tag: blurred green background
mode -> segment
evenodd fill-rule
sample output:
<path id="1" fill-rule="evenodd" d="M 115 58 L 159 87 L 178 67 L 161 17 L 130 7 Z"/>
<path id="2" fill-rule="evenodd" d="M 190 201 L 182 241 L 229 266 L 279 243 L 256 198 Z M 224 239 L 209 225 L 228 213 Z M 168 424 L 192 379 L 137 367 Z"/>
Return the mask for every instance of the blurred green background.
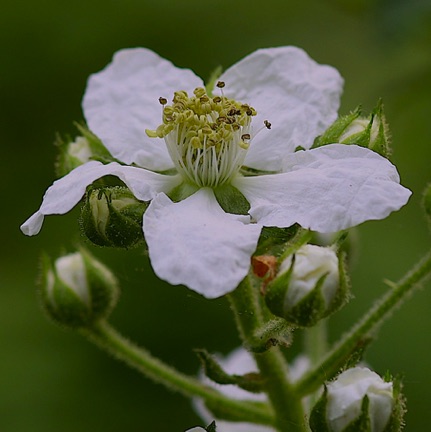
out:
<path id="1" fill-rule="evenodd" d="M 148 47 L 182 67 L 189 67 L 205 79 L 218 64 L 226 68 L 257 48 L 292 44 L 304 48 L 316 61 L 337 67 L 346 80 L 341 113 L 346 113 L 360 103 L 369 111 L 382 96 L 393 135 L 394 160 L 404 182 L 414 193 L 408 206 L 384 221 L 367 223 L 358 228 L 358 248 L 352 276 L 355 298 L 331 323 L 333 338 L 346 329 L 386 288 L 382 279 L 397 280 L 429 247 L 431 240 L 420 206 L 421 191 L 431 179 L 431 0 L 378 0 L 231 1 L 103 0 L 65 2 L 24 0 L 0 5 L 1 90 L 0 141 L 4 152 L 1 158 L 2 236 L 0 271 L 0 428 L 1 432 L 144 431 L 183 431 L 199 422 L 188 401 L 143 378 L 102 353 L 75 334 L 56 327 L 43 317 L 34 288 L 41 250 L 55 254 L 81 240 L 74 211 L 63 217 L 49 217 L 40 236 L 26 239 L 17 228 L 39 206 L 43 192 L 54 178 L 55 132 L 76 134 L 72 122 L 82 119 L 80 104 L 88 75 L 103 68 L 117 49 L 138 46 Z M 202 347 L 225 354 L 239 344 L 225 300 L 208 301 L 182 287 L 171 287 L 155 280 L 143 251 L 128 253 L 92 248 L 93 253 L 110 263 L 123 284 L 122 299 L 112 318 L 121 331 L 148 347 L 153 353 L 192 375 L 199 367 L 191 348 Z M 387 322 L 365 358 L 377 372 L 404 373 L 408 408 L 406 432 L 428 431 L 431 378 L 431 288 L 430 283 Z"/>

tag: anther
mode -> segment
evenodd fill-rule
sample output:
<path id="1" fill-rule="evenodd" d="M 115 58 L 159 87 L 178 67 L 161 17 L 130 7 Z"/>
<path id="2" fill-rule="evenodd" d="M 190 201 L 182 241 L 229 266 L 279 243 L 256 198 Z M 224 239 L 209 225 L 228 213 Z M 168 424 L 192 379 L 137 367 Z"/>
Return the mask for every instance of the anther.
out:
<path id="1" fill-rule="evenodd" d="M 270 122 L 268 120 L 264 120 L 264 124 L 267 129 L 271 129 L 271 125 L 272 126 Z"/>
<path id="2" fill-rule="evenodd" d="M 159 103 L 162 105 L 166 105 L 167 103 L 167 99 L 162 97 L 159 97 Z"/>
<path id="3" fill-rule="evenodd" d="M 216 85 L 218 88 L 224 88 L 225 86 L 225 82 L 221 81 L 218 81 Z"/>
<path id="4" fill-rule="evenodd" d="M 251 139 L 251 135 L 249 134 L 243 134 L 241 137 L 242 140 L 249 140 Z"/>
<path id="5" fill-rule="evenodd" d="M 206 93 L 205 89 L 202 87 L 197 87 L 193 92 L 196 97 L 199 98 L 205 95 Z"/>

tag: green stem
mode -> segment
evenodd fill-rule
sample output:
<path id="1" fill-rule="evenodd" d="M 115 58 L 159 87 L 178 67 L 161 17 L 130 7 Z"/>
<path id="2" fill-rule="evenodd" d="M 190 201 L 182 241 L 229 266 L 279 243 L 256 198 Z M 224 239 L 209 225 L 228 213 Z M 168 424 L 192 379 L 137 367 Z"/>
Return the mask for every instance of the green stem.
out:
<path id="1" fill-rule="evenodd" d="M 277 430 L 284 432 L 305 432 L 309 429 L 306 425 L 301 399 L 294 392 L 292 386 L 288 380 L 288 373 L 287 364 L 281 352 L 278 347 L 274 347 L 262 353 L 255 353 L 254 356 L 264 383 L 264 388 L 275 411 Z M 236 290 L 228 296 L 234 313 L 239 331 L 246 347 L 254 344 L 253 340 L 257 331 L 264 323 L 257 290 L 253 289 L 248 278 L 245 278 Z"/>
<path id="2" fill-rule="evenodd" d="M 327 330 L 327 321 L 328 320 L 324 319 L 317 322 L 317 324 L 310 328 L 304 329 L 304 351 L 311 363 L 310 368 L 315 367 L 326 353 L 328 349 Z M 313 406 L 317 401 L 319 397 L 319 392 L 309 396 L 309 406 Z"/>
<path id="3" fill-rule="evenodd" d="M 154 381 L 159 383 L 188 397 L 201 397 L 213 411 L 233 421 L 247 421 L 267 425 L 274 425 L 274 420 L 268 408 L 261 404 L 234 400 L 226 397 L 214 389 L 203 384 L 198 380 L 181 373 L 157 359 L 144 349 L 133 344 L 122 336 L 106 322 L 94 323 L 93 327 L 83 330 L 82 333 L 92 342 L 102 349 Z"/>
<path id="4" fill-rule="evenodd" d="M 302 395 L 306 395 L 318 389 L 327 378 L 334 376 L 345 363 L 356 349 L 360 348 L 367 340 L 373 332 L 377 331 L 380 325 L 397 309 L 431 272 L 431 253 L 429 253 L 418 265 L 409 272 L 396 284 L 392 284 L 392 289 L 388 292 L 372 307 L 370 311 L 355 324 L 352 328 L 332 349 L 321 362 L 299 380 L 296 386 L 297 391 Z"/>
<path id="5" fill-rule="evenodd" d="M 327 324 L 326 320 L 320 320 L 315 326 L 308 328 L 304 330 L 304 344 L 305 352 L 307 356 L 310 360 L 312 365 L 317 364 L 327 351 Z"/>

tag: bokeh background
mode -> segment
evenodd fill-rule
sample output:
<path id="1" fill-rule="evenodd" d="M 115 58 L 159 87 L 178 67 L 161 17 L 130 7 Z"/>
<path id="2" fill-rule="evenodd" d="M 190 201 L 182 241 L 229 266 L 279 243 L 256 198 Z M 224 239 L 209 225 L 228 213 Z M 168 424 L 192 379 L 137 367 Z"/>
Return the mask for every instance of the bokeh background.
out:
<path id="1" fill-rule="evenodd" d="M 367 223 L 358 228 L 357 252 L 352 271 L 355 299 L 331 321 L 332 339 L 349 327 L 387 288 L 381 281 L 385 278 L 396 280 L 430 248 L 431 238 L 419 204 L 422 191 L 431 178 L 431 0 L 305 0 L 300 2 L 284 0 L 246 1 L 101 0 L 68 2 L 24 0 L 0 4 L 0 110 L 1 174 L 0 345 L 0 431 L 5 432 L 182 431 L 200 422 L 187 400 L 153 383 L 106 356 L 77 335 L 54 326 L 42 315 L 35 289 L 40 251 L 56 254 L 80 241 L 76 210 L 63 217 L 49 217 L 40 236 L 26 239 L 17 227 L 39 206 L 42 194 L 54 178 L 55 149 L 52 144 L 57 132 L 75 135 L 74 121 L 82 119 L 80 104 L 88 75 L 104 67 L 118 48 L 147 46 L 182 67 L 189 67 L 205 79 L 218 64 L 226 68 L 257 48 L 292 44 L 304 48 L 316 61 L 336 66 L 347 80 L 340 113 L 346 113 L 360 103 L 369 111 L 382 96 L 393 135 L 394 158 L 404 184 L 415 192 L 408 206 L 384 221 Z M 182 287 L 171 287 L 155 279 L 143 251 L 124 252 L 92 248 L 93 253 L 110 263 L 123 284 L 122 298 L 112 318 L 119 329 L 174 366 L 194 375 L 199 367 L 192 348 L 204 347 L 214 352 L 227 353 L 239 344 L 227 304 L 223 299 L 208 301 Z M 431 284 L 427 285 L 382 327 L 377 342 L 367 351 L 366 360 L 381 374 L 387 370 L 404 375 L 408 407 L 406 432 L 428 431 L 431 378 Z"/>

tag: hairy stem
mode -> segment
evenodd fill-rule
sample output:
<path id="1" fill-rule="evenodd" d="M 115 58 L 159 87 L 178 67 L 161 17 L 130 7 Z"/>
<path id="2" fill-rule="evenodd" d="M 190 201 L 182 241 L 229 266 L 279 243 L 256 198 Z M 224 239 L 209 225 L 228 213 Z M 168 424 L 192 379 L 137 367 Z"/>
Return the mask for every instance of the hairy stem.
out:
<path id="1" fill-rule="evenodd" d="M 413 292 L 431 273 L 431 253 L 428 253 L 417 266 L 416 266 L 409 272 L 396 284 L 392 284 L 392 289 L 388 292 L 378 301 L 375 304 L 368 313 L 361 318 L 352 328 L 327 354 L 319 364 L 314 365 L 314 368 L 304 375 L 299 381 L 296 386 L 297 390 L 303 395 L 308 394 L 318 389 L 323 381 L 329 377 L 334 376 L 345 363 L 355 350 L 359 348 L 364 344 L 371 334 L 377 331 L 380 326 Z"/>
<path id="2" fill-rule="evenodd" d="M 153 356 L 143 348 L 137 346 L 122 336 L 106 322 L 100 322 L 88 329 L 82 330 L 83 334 L 92 342 L 102 349 L 154 381 L 159 383 L 188 397 L 200 397 L 219 415 L 234 421 L 248 421 L 260 424 L 269 425 L 274 424 L 274 420 L 269 408 L 261 404 L 233 400 L 224 396 L 219 392 L 203 384 L 199 380 L 181 373 Z"/>
<path id="3" fill-rule="evenodd" d="M 306 432 L 308 429 L 306 423 L 301 400 L 294 391 L 288 379 L 288 372 L 287 363 L 278 347 L 274 347 L 262 353 L 255 353 L 254 356 L 264 383 L 264 388 L 272 405 L 275 412 L 277 429 L 283 432 Z M 229 295 L 231 306 L 235 316 L 240 335 L 246 347 L 254 345 L 254 339 L 258 329 L 264 324 L 261 308 L 259 302 L 258 293 L 251 285 L 247 277 L 234 292 Z"/>

